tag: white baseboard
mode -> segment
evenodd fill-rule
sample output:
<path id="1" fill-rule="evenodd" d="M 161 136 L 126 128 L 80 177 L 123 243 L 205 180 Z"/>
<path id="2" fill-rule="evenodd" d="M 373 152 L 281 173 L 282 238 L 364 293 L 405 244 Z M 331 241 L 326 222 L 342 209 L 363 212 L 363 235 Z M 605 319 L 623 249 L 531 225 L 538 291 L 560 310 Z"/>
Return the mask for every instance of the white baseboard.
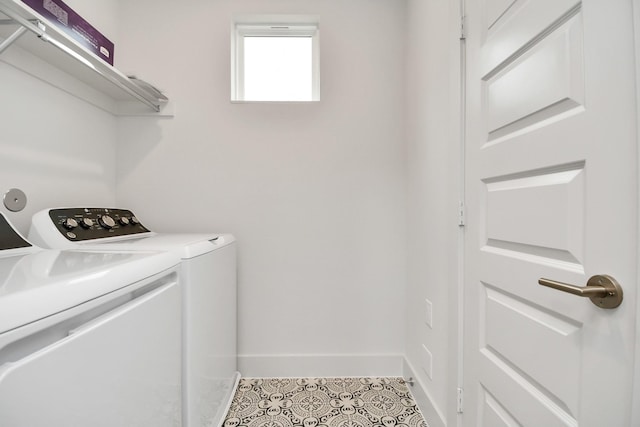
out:
<path id="1" fill-rule="evenodd" d="M 447 427 L 446 419 L 440 410 L 434 405 L 433 401 L 430 397 L 428 391 L 420 381 L 413 368 L 409 362 L 405 359 L 403 359 L 402 367 L 403 377 L 406 380 L 412 379 L 411 383 L 408 382 L 410 391 L 413 396 L 429 427 Z"/>
<path id="2" fill-rule="evenodd" d="M 288 355 L 249 355 L 245 354 L 238 356 L 239 371 L 243 377 L 335 377 L 358 376 L 393 376 L 398 377 L 402 376 L 403 355 L 399 354 L 335 354 L 301 355 L 296 354 Z"/>

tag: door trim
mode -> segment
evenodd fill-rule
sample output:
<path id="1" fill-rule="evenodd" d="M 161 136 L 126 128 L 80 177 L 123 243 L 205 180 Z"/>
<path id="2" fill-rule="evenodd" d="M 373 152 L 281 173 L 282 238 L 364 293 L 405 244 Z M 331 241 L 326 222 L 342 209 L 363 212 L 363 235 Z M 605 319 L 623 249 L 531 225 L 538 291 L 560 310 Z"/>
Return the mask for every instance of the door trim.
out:
<path id="1" fill-rule="evenodd" d="M 456 388 L 450 392 L 450 400 L 455 403 L 455 408 L 451 408 L 451 414 L 455 416 L 455 425 L 459 427 L 463 426 L 464 398 L 464 310 L 465 288 L 465 241 L 466 179 L 466 107 L 466 64 L 467 60 L 466 39 L 466 0 L 459 0 L 458 9 L 454 15 L 458 16 L 459 24 L 459 54 L 454 69 L 459 74 L 457 80 L 457 96 L 451 97 L 456 101 L 452 101 L 457 110 L 456 119 L 458 125 L 456 137 L 459 142 L 459 148 L 458 195 L 460 214 L 460 220 L 458 230 L 457 255 L 457 285 L 452 300 L 451 309 L 456 315 L 456 334 L 455 354 L 455 368 Z"/>
<path id="2" fill-rule="evenodd" d="M 635 69 L 636 93 L 636 152 L 639 168 L 640 166 L 640 136 L 638 130 L 638 126 L 640 123 L 640 26 L 640 0 L 632 0 L 633 14 L 634 44 L 636 71 Z M 638 291 L 636 305 L 636 328 L 635 349 L 634 372 L 631 423 L 633 425 L 640 425 L 640 293 Z M 636 289 L 640 289 L 640 249 L 637 252 L 637 261 L 638 271 L 637 276 Z M 637 245 L 640 244 L 640 213 L 637 219 Z M 640 189 L 640 173 L 636 169 L 636 178 L 638 185 Z M 638 200 L 638 212 L 640 212 L 640 197 Z"/>

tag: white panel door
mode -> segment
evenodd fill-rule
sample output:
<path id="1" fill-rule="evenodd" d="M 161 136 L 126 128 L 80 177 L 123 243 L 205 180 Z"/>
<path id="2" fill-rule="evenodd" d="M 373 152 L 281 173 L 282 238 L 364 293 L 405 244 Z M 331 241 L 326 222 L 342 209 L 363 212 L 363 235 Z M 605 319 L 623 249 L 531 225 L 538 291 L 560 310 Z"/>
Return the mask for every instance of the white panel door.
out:
<path id="1" fill-rule="evenodd" d="M 630 426 L 636 296 L 636 158 L 632 11 L 630 0 L 467 0 L 467 113 L 466 190 L 467 222 L 465 246 L 464 426 L 507 426 Z M 541 277 L 582 286 L 596 273 L 614 276 L 624 288 L 624 301 L 617 309 L 603 309 L 584 298 L 538 285 Z"/>

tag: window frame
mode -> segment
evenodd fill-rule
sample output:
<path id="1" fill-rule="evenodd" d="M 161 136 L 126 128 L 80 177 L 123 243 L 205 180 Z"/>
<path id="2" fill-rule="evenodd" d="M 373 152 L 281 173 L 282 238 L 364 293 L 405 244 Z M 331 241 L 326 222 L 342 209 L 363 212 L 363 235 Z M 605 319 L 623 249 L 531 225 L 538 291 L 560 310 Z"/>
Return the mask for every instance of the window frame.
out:
<path id="1" fill-rule="evenodd" d="M 248 103 L 299 103 L 316 102 L 320 100 L 319 31 L 319 26 L 315 23 L 296 24 L 288 23 L 270 23 L 266 24 L 244 23 L 235 23 L 233 31 L 232 41 L 231 102 Z M 310 100 L 301 101 L 297 100 L 265 101 L 259 101 L 245 100 L 244 95 L 244 37 L 310 37 L 312 41 L 312 95 Z"/>

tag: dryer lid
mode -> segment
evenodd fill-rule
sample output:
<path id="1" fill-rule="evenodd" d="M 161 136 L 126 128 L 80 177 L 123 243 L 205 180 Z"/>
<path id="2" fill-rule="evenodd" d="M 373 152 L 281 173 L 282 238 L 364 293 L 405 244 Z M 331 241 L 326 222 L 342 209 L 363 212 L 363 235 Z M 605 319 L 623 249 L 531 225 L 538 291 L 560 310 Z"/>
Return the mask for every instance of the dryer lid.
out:
<path id="1" fill-rule="evenodd" d="M 181 259 L 170 252 L 85 252 L 73 250 L 41 250 L 35 253 L 10 256 L 0 258 L 0 331 L 2 333 L 71 308 L 167 271 L 174 271 Z"/>

